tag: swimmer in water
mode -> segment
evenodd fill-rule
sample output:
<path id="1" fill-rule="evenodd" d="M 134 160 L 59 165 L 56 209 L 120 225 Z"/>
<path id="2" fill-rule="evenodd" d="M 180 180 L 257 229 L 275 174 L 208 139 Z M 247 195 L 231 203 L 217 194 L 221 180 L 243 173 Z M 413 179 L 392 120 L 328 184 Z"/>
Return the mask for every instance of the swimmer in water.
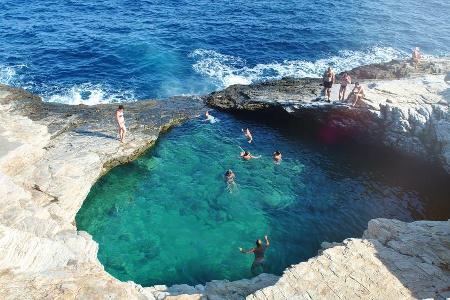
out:
<path id="1" fill-rule="evenodd" d="M 253 156 L 249 153 L 251 152 L 246 151 L 242 151 L 244 152 L 241 152 L 240 156 L 245 160 L 249 160 L 255 158 L 260 158 L 258 157 Z"/>
<path id="2" fill-rule="evenodd" d="M 252 139 L 252 135 L 249 129 L 248 128 L 244 129 L 246 130 L 242 129 L 242 133 L 243 132 L 245 137 L 247 138 L 248 142 L 248 143 L 252 143 L 253 137 Z"/>
<path id="3" fill-rule="evenodd" d="M 206 111 L 205 114 L 206 120 L 204 121 L 207 121 L 211 123 L 212 124 L 216 122 L 216 118 L 214 116 L 210 115 L 208 111 Z"/>
<path id="4" fill-rule="evenodd" d="M 273 154 L 273 158 L 275 162 L 276 163 L 280 163 L 282 159 L 282 155 L 280 151 L 278 150 L 276 150 Z"/>
<path id="5" fill-rule="evenodd" d="M 251 270 L 252 274 L 256 275 L 258 267 L 262 267 L 264 272 L 265 262 L 264 254 L 267 248 L 270 244 L 270 243 L 266 234 L 265 239 L 265 246 L 259 238 L 256 242 L 256 247 L 253 248 L 247 251 L 246 251 L 241 247 L 240 246 L 239 251 L 243 253 L 248 254 L 254 253 L 255 258 L 253 263 L 251 267 Z"/>
<path id="6" fill-rule="evenodd" d="M 224 176 L 227 183 L 229 184 L 234 183 L 235 175 L 231 169 L 230 169 L 226 171 Z"/>

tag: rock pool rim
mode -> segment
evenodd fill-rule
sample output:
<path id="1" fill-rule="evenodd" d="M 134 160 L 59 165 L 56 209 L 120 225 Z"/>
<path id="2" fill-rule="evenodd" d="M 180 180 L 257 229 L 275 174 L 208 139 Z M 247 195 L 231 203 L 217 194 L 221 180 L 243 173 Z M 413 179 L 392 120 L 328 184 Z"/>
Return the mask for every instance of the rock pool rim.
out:
<path id="1" fill-rule="evenodd" d="M 7 103 L 14 101 L 15 100 L 10 98 L 16 98 L 17 101 L 17 99 L 18 95 L 20 99 L 26 98 L 25 99 L 35 100 L 40 99 L 38 96 L 30 94 L 22 89 L 15 88 L 3 86 L 1 86 L 3 89 L 8 90 L 14 95 L 17 97 L 9 97 L 8 95 L 9 100 L 7 100 Z M 20 107 L 14 109 L 19 111 L 22 110 L 21 114 L 22 116 L 24 115 L 28 117 L 33 120 L 36 120 L 36 118 L 33 118 L 33 112 L 31 111 L 23 111 L 23 108 L 26 108 L 26 105 L 22 103 L 23 104 L 17 105 Z M 65 106 L 61 104 L 55 104 L 57 105 L 52 105 L 53 109 L 54 108 L 58 106 Z M 51 106 L 49 105 L 44 105 L 47 109 Z M 147 144 L 146 149 L 152 145 Z M 126 288 L 123 284 L 120 288 Z M 128 155 L 124 157 L 130 157 L 133 155 Z M 58 134 L 64 134 L 64 132 L 62 132 Z M 119 164 L 123 163 L 119 161 L 118 164 Z M 99 175 L 97 179 L 101 176 Z M 105 166 L 102 167 L 105 168 Z M 142 291 L 139 292 L 142 293 Z"/>

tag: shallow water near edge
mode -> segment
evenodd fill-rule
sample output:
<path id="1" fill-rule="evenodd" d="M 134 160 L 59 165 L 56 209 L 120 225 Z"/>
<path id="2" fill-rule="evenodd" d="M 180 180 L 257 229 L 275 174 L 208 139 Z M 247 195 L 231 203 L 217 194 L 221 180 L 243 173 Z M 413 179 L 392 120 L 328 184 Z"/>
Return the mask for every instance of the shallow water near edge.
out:
<path id="1" fill-rule="evenodd" d="M 238 247 L 251 248 L 256 239 L 268 234 L 272 244 L 267 251 L 267 272 L 279 274 L 287 267 L 316 255 L 322 241 L 340 241 L 349 237 L 360 237 L 370 219 L 380 217 L 395 218 L 406 221 L 418 219 L 448 219 L 445 198 L 449 191 L 444 179 L 408 160 L 356 148 L 328 145 L 302 134 L 307 128 L 277 128 L 277 124 L 212 112 L 221 120 L 213 124 L 197 119 L 175 128 L 161 138 L 154 148 L 134 162 L 113 169 L 95 184 L 76 217 L 77 227 L 90 233 L 99 244 L 98 257 L 109 273 L 121 280 L 132 280 L 143 285 L 188 283 L 197 284 L 216 279 L 234 280 L 249 277 L 253 256 L 239 253 Z M 237 185 L 230 193 L 223 179 L 223 174 L 229 167 L 235 172 Z M 262 158 L 249 161 L 238 159 L 241 146 Z M 254 142 L 250 146 L 239 131 L 248 125 L 253 130 Z M 277 149 L 283 151 L 283 161 L 278 166 L 271 158 L 271 153 Z"/>

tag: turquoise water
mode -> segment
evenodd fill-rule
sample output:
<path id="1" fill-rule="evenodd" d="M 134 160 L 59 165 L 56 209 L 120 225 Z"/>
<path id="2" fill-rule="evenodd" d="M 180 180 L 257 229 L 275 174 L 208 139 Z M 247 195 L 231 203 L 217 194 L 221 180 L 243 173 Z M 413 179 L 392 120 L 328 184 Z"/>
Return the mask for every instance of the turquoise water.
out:
<path id="1" fill-rule="evenodd" d="M 351 147 L 331 146 L 304 134 L 309 128 L 281 128 L 276 124 L 266 124 L 253 120 L 213 112 L 221 121 L 214 124 L 194 120 L 172 130 L 161 138 L 160 142 L 144 156 L 129 164 L 117 167 L 100 179 L 92 189 L 76 218 L 77 227 L 90 233 L 99 244 L 98 256 L 108 272 L 122 280 L 133 280 L 143 285 L 184 283 L 197 284 L 216 279 L 238 279 L 251 276 L 249 269 L 254 256 L 240 253 L 238 247 L 251 248 L 256 239 L 268 234 L 272 244 L 266 252 L 269 272 L 279 274 L 288 266 L 316 255 L 321 241 L 340 241 L 345 238 L 360 236 L 372 217 L 392 217 L 407 220 L 429 217 L 440 213 L 431 210 L 445 202 L 445 193 L 435 194 L 439 189 L 426 182 L 427 174 L 422 172 L 420 180 L 411 163 L 390 158 Z M 230 193 L 223 179 L 223 174 L 229 167 L 235 172 L 237 187 Z M 262 157 L 251 161 L 243 161 L 239 158 L 240 146 Z M 247 125 L 253 130 L 254 144 L 249 146 L 239 130 Z M 271 160 L 271 153 L 278 148 L 284 155 L 282 163 L 278 165 Z"/>

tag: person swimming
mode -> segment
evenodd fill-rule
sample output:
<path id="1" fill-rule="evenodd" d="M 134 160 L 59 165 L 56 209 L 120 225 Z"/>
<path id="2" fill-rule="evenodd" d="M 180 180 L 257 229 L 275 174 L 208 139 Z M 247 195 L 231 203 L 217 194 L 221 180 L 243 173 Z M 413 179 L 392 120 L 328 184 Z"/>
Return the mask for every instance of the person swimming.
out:
<path id="1" fill-rule="evenodd" d="M 278 150 L 276 150 L 273 154 L 273 158 L 276 163 L 277 163 L 281 162 L 282 158 L 282 155 L 280 151 Z"/>
<path id="2" fill-rule="evenodd" d="M 248 128 L 244 129 L 246 130 L 242 129 L 242 133 L 243 132 L 245 137 L 247 138 L 248 142 L 248 143 L 252 143 L 253 140 L 252 135 L 249 129 Z"/>
<path id="3" fill-rule="evenodd" d="M 266 243 L 264 246 L 262 242 L 259 238 L 256 242 L 256 247 L 253 248 L 247 251 L 245 251 L 241 246 L 239 249 L 240 252 L 247 254 L 254 253 L 255 257 L 251 267 L 251 271 L 253 275 L 256 275 L 257 271 L 257 269 L 261 267 L 264 272 L 265 263 L 265 259 L 264 254 L 267 248 L 270 244 L 269 240 L 267 234 L 264 238 Z"/>
<path id="4" fill-rule="evenodd" d="M 224 175 L 225 179 L 228 184 L 234 183 L 235 176 L 234 172 L 230 169 L 226 171 Z"/>
<path id="5" fill-rule="evenodd" d="M 116 111 L 116 119 L 118 126 L 119 139 L 121 143 L 123 143 L 125 136 L 126 129 L 124 117 L 124 109 L 123 105 L 119 105 Z"/>
<path id="6" fill-rule="evenodd" d="M 251 153 L 247 151 L 242 151 L 240 155 L 242 159 L 247 160 L 253 159 L 256 158 L 261 158 L 259 157 L 258 157 L 251 155 Z"/>
<path id="7" fill-rule="evenodd" d="M 205 114 L 206 120 L 204 121 L 207 121 L 211 123 L 212 124 L 217 122 L 217 120 L 214 116 L 210 115 L 208 111 L 206 111 Z"/>

